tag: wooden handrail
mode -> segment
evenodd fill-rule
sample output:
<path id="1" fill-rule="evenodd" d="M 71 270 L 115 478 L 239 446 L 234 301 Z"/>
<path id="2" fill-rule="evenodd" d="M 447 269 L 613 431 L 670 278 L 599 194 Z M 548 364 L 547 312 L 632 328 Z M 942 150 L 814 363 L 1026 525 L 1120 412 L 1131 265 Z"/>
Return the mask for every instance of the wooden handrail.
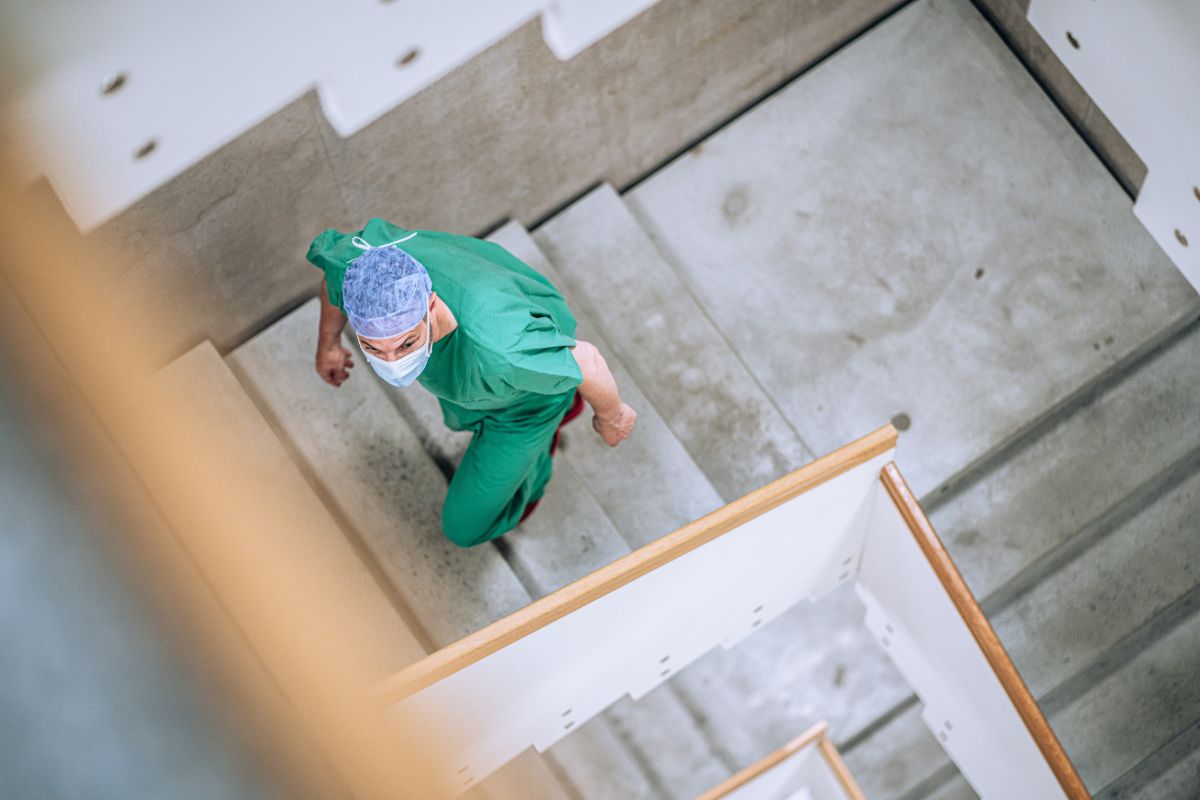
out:
<path id="1" fill-rule="evenodd" d="M 881 473 L 881 481 L 894 502 L 902 517 L 988 662 L 1062 788 L 1070 800 L 1087 800 L 1091 797 L 1054 732 L 941 541 L 895 464 L 890 462 Z"/>
<path id="2" fill-rule="evenodd" d="M 383 702 L 390 705 L 488 656 L 594 601 L 796 497 L 895 447 L 897 435 L 895 428 L 889 424 L 792 472 L 609 564 L 401 670 L 378 684 L 375 689 Z"/>
<path id="3" fill-rule="evenodd" d="M 865 800 L 865 796 L 853 778 L 833 743 L 829 740 L 827 723 L 819 722 L 791 741 L 697 797 L 696 800 L 720 800 L 767 772 L 798 752 L 814 743 L 851 800 Z"/>

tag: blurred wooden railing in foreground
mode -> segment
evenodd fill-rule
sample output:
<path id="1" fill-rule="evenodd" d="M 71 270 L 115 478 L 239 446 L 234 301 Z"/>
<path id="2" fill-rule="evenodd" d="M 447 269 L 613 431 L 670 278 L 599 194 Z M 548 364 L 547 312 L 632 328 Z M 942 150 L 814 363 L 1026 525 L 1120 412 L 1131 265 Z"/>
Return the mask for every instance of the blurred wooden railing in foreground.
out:
<path id="1" fill-rule="evenodd" d="M 320 560 L 287 545 L 286 517 L 279 497 L 261 492 L 251 453 L 199 425 L 193 397 L 152 388 L 154 337 L 173 323 L 169 317 L 143 306 L 150 298 L 135 291 L 118 296 L 112 290 L 124 254 L 98 252 L 78 235 L 60 210 L 35 192 L 18 192 L 7 172 L 0 174 L 0 270 L 6 313 L 0 321 L 7 347 L 6 380 L 19 381 L 30 405 L 39 405 L 70 433 L 64 437 L 128 513 L 126 554 L 156 576 L 150 582 L 175 594 L 172 618 L 186 620 L 188 633 L 201 633 L 207 649 L 190 648 L 189 659 L 212 658 L 243 691 L 238 697 L 261 699 L 253 710 L 262 723 L 252 734 L 299 775 L 310 771 L 313 757 L 325 760 L 340 792 L 362 800 L 435 797 L 423 778 L 430 764 L 413 764 L 404 757 L 410 749 L 385 718 L 368 689 L 380 676 L 379 637 L 345 604 Z M 282 702 L 261 696 L 276 691 Z M 62 380 L 44 380 L 52 372 Z"/>

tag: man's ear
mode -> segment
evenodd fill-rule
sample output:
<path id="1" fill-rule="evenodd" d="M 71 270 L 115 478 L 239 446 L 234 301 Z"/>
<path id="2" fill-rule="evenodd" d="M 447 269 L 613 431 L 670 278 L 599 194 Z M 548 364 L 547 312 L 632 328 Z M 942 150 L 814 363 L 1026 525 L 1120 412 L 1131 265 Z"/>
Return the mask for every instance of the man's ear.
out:
<path id="1" fill-rule="evenodd" d="M 438 299 L 436 293 L 431 291 L 429 303 L 429 309 L 432 313 L 436 300 Z"/>

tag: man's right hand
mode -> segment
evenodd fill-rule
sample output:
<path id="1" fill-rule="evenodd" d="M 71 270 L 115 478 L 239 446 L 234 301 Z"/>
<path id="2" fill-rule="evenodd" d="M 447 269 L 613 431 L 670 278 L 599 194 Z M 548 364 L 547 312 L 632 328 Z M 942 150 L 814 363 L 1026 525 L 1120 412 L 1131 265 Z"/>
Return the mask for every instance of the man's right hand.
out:
<path id="1" fill-rule="evenodd" d="M 351 352 L 336 340 L 328 344 L 319 344 L 316 355 L 316 370 L 319 376 L 327 383 L 338 388 L 349 376 L 349 371 L 354 366 Z"/>

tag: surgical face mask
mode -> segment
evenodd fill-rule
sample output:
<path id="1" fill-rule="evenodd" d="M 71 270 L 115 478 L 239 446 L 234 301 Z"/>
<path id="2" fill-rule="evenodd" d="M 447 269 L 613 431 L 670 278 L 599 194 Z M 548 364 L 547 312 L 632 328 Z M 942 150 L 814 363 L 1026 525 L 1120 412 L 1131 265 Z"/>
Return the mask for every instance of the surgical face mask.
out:
<path id="1" fill-rule="evenodd" d="M 431 321 L 427 315 L 427 330 L 426 343 L 423 347 L 394 361 L 386 361 L 367 352 L 359 341 L 360 348 L 371 367 L 380 377 L 391 385 L 403 388 L 411 384 L 423 370 L 427 364 L 432 351 L 432 338 Z"/>

